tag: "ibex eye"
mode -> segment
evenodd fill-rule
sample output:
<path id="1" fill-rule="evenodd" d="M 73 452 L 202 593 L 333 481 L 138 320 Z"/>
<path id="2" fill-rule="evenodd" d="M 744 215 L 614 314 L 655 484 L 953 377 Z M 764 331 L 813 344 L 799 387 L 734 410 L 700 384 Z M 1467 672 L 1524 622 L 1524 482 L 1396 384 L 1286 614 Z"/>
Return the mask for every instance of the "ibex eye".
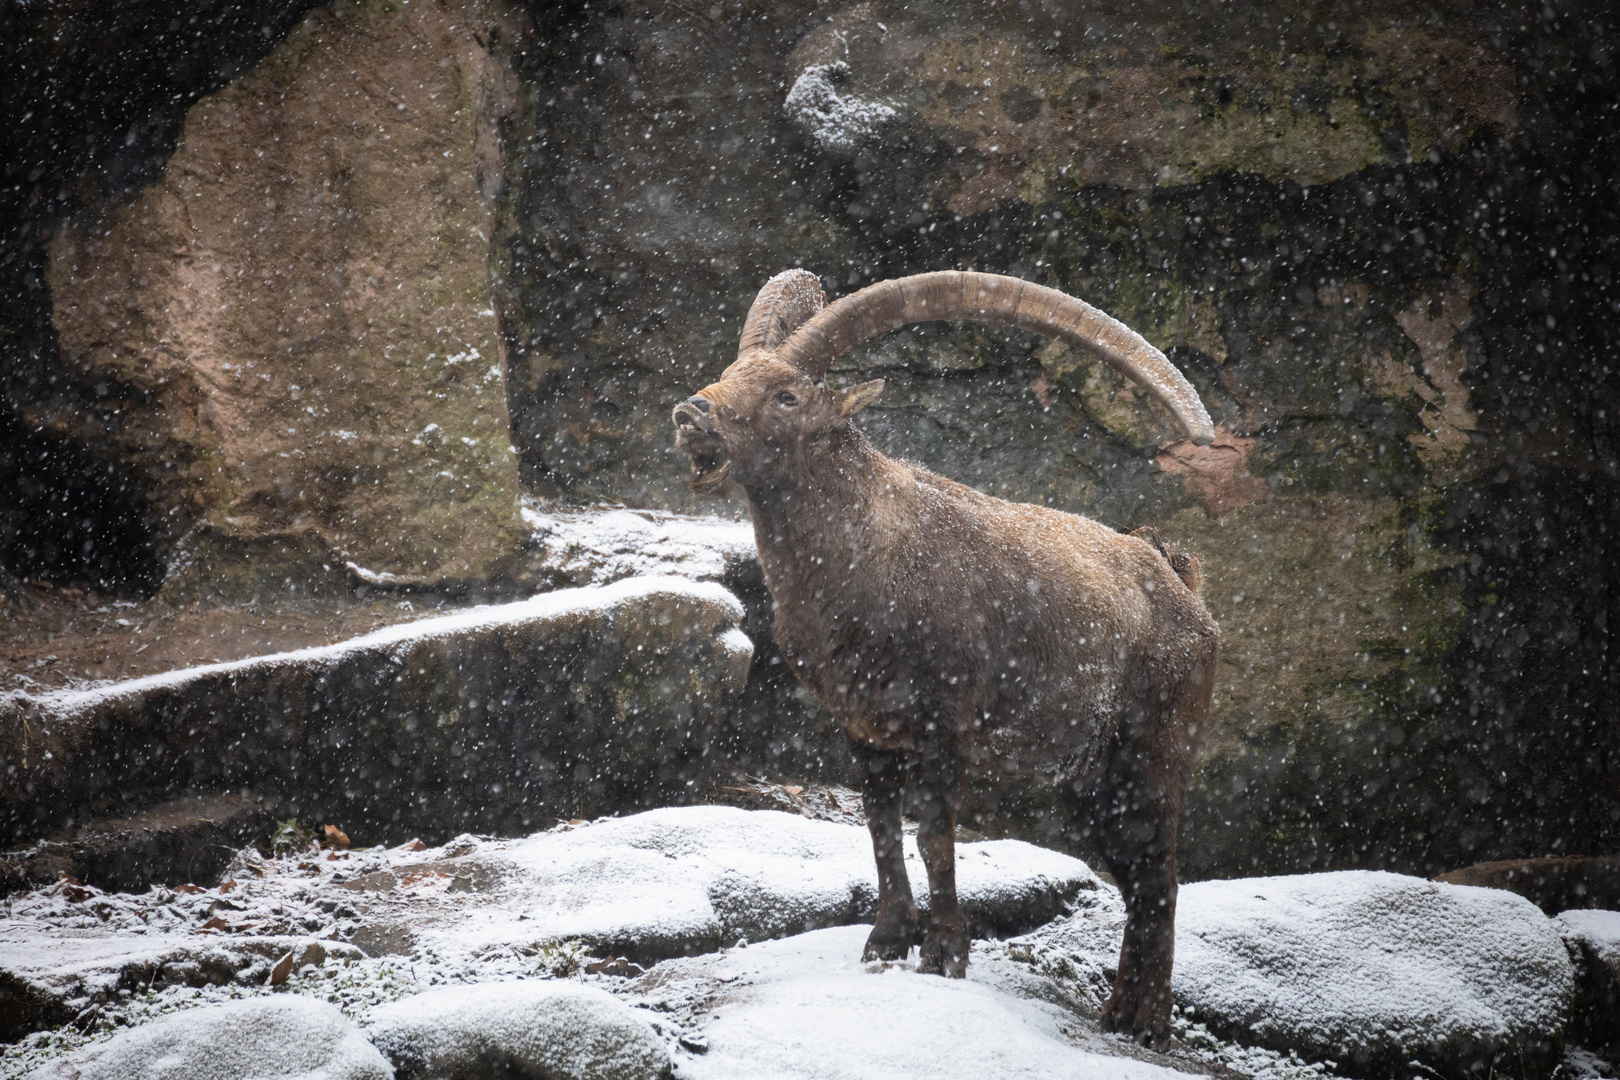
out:
<path id="1" fill-rule="evenodd" d="M 781 405 L 791 407 L 798 404 L 798 399 L 797 395 L 790 391 L 783 391 L 777 395 L 777 400 Z"/>

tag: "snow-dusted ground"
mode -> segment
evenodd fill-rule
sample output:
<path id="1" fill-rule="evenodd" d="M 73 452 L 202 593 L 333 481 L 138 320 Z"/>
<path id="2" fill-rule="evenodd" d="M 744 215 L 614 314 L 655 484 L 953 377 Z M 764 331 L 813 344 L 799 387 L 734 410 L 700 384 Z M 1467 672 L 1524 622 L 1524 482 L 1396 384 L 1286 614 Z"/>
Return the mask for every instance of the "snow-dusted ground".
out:
<path id="1" fill-rule="evenodd" d="M 912 963 L 864 964 L 859 959 L 867 927 L 840 927 L 658 966 L 633 986 L 654 1009 L 692 1015 L 698 1036 L 687 1041 L 706 1050 L 682 1059 L 681 1075 L 696 1080 L 775 1080 L 779 1078 L 868 1078 L 935 1080 L 1106 1078 L 1113 1080 L 1167 1080 L 1183 1073 L 1133 1057 L 1128 1041 L 1098 1036 L 1069 1008 L 1042 998 L 1044 987 L 1021 966 L 1001 956 L 975 956 L 965 981 L 918 975 Z"/>
<path id="2" fill-rule="evenodd" d="M 329 943 L 334 951 L 430 956 L 469 977 L 532 973 L 544 953 L 577 941 L 646 961 L 870 919 L 875 905 L 875 876 L 866 829 L 777 812 L 689 806 L 560 827 L 527 838 L 501 841 L 463 836 L 439 849 L 398 848 L 259 862 L 244 856 L 229 870 L 229 884 L 192 891 L 157 889 L 135 897 L 63 885 L 10 898 L 0 932 L 0 969 L 83 1010 L 138 971 L 142 982 L 196 981 L 222 971 L 228 981 L 263 981 L 271 963 L 304 935 Z M 959 846 L 958 891 L 971 917 L 990 925 L 1025 930 L 1105 893 L 1102 882 L 1080 860 L 1008 839 Z M 927 908 L 927 885 L 912 838 L 906 856 L 919 906 Z"/>
<path id="3" fill-rule="evenodd" d="M 332 1001 L 402 1062 L 402 1045 L 426 1046 L 425 1016 L 444 1017 L 444 1055 L 563 1054 L 584 1029 L 574 1023 L 525 1041 L 524 1001 L 562 994 L 592 1016 L 590 1001 L 618 1017 L 618 1045 L 646 1045 L 644 1023 L 684 1077 L 1147 1076 L 1228 1071 L 1268 1080 L 1314 1080 L 1333 1071 L 1293 1054 L 1346 1062 L 1359 1050 L 1455 1072 L 1466 1054 L 1560 1027 L 1570 979 L 1559 927 L 1513 894 L 1358 872 L 1184 885 L 1178 913 L 1177 1046 L 1157 1055 L 1097 1031 L 1094 1019 L 1111 983 L 1123 914 L 1118 894 L 1076 859 L 1011 841 L 960 845 L 958 876 L 964 900 L 984 920 L 1028 931 L 1005 941 L 976 939 L 965 983 L 918 975 L 910 963 L 865 965 L 859 960 L 875 886 L 865 829 L 769 811 L 694 806 L 564 826 L 520 840 L 463 836 L 442 847 L 303 854 L 266 862 L 244 852 L 221 887 L 120 897 L 66 884 L 9 898 L 0 932 L 0 966 L 17 989 L 56 999 L 67 1026 L 32 1036 L 0 1055 L 3 1076 L 98 1047 L 114 1032 L 197 1006 L 292 993 Z M 1604 1063 L 1572 1049 L 1560 1076 L 1602 1076 Z M 427 991 L 517 981 L 533 990 L 461 990 L 435 1001 Z M 272 969 L 289 954 L 301 966 L 272 988 Z M 914 848 L 907 853 L 919 902 L 927 897 Z M 596 988 L 583 996 L 543 979 Z M 1225 1041 L 1235 1033 L 1270 1050 Z M 603 1005 L 605 991 L 634 1011 Z"/>

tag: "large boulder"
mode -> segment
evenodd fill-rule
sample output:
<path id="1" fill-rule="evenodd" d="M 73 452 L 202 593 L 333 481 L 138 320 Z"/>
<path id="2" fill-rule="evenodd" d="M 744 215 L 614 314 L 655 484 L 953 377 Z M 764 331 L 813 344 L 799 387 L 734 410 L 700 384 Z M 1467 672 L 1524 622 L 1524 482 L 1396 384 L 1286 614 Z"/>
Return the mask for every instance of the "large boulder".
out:
<path id="1" fill-rule="evenodd" d="M 519 832 L 562 817 L 693 798 L 706 772 L 705 749 L 723 728 L 727 704 L 745 685 L 753 648 L 740 627 L 743 606 L 719 585 L 674 578 L 640 578 L 402 624 L 338 644 L 171 672 L 88 690 L 0 697 L 0 825 L 8 836 L 45 833 L 94 806 L 155 800 L 186 788 L 251 787 L 284 797 L 289 812 L 340 820 L 356 836 L 417 831 L 443 838 L 468 827 Z"/>
<path id="2" fill-rule="evenodd" d="M 1182 885 L 1178 896 L 1173 994 L 1185 1017 L 1225 1037 L 1314 1061 L 1331 1061 L 1345 1075 L 1375 1077 L 1430 1071 L 1447 1077 L 1486 1076 L 1492 1071 L 1545 1078 L 1558 1062 L 1575 992 L 1575 971 L 1556 925 L 1525 899 L 1504 891 L 1442 884 L 1382 872 L 1344 871 L 1322 874 L 1209 881 Z M 1106 986 L 1114 977 L 1124 920 L 1118 897 L 1112 890 L 1105 900 L 1039 930 L 1016 943 L 1047 969 L 1077 973 L 1083 986 Z"/>
<path id="3" fill-rule="evenodd" d="M 1439 875 L 1435 880 L 1449 883 L 1509 890 L 1527 898 L 1550 916 L 1576 908 L 1620 909 L 1620 858 L 1599 856 L 1546 856 L 1537 858 L 1500 860 L 1472 865 Z"/>
<path id="4" fill-rule="evenodd" d="M 1574 971 L 1556 928 L 1532 903 L 1503 891 L 1437 884 L 1389 873 L 1347 871 L 1310 875 L 1201 882 L 1181 888 L 1177 916 L 1176 998 L 1199 1021 L 1271 1048 L 1332 1061 L 1352 1075 L 1378 1076 L 1401 1071 L 1414 1060 L 1447 1076 L 1485 1076 L 1493 1070 L 1545 1077 L 1557 1062 L 1574 990 Z"/>
<path id="5" fill-rule="evenodd" d="M 88 434 L 113 411 L 112 439 L 125 467 L 141 478 L 163 547 L 175 542 L 166 590 L 174 600 L 339 591 L 344 557 L 385 572 L 452 578 L 486 577 L 517 551 L 519 489 L 504 390 L 504 352 L 489 239 L 505 168 L 497 130 L 520 102 L 510 54 L 528 28 L 528 18 L 506 0 L 459 0 L 445 5 L 332 5 L 315 9 L 258 66 L 193 106 L 161 178 L 95 220 L 60 229 L 50 242 L 49 279 L 63 362 L 73 381 L 105 390 L 94 407 L 49 416 L 52 427 Z"/>
<path id="6" fill-rule="evenodd" d="M 492 1076 L 540 1076 L 552 1080 L 659 1080 L 672 1072 L 668 1048 L 646 1019 L 604 990 L 568 982 L 534 981 L 499 981 L 430 991 L 372 1009 L 365 1018 L 366 1033 L 394 1065 L 399 1080 L 480 1080 Z"/>
<path id="7" fill-rule="evenodd" d="M 392 1080 L 395 1071 L 352 1022 L 333 1005 L 298 996 L 278 996 L 202 1006 L 162 1017 L 29 1074 L 31 1080 L 240 1080 L 245 1076 L 281 1080 Z"/>

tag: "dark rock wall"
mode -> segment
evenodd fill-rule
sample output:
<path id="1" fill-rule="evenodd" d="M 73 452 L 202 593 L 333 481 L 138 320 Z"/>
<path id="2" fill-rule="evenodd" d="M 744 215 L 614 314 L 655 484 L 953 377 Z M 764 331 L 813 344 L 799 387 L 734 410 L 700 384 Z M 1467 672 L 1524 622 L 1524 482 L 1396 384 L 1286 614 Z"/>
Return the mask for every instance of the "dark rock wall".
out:
<path id="1" fill-rule="evenodd" d="M 548 494 L 683 506 L 683 462 L 669 450 L 664 410 L 725 366 L 753 289 L 780 267 L 806 265 L 837 295 L 886 276 L 956 265 L 1021 274 L 1086 295 L 1164 345 L 1203 393 L 1223 433 L 1208 453 L 1170 444 L 1175 432 L 1104 368 L 1030 338 L 967 327 L 919 327 L 873 343 L 841 365 L 848 381 L 881 373 L 890 388 L 862 425 L 884 447 L 989 491 L 1085 512 L 1124 529 L 1155 523 L 1200 551 L 1227 645 L 1215 727 L 1188 807 L 1184 863 L 1192 875 L 1353 865 L 1432 870 L 1506 852 L 1607 850 L 1620 840 L 1611 551 L 1616 490 L 1613 259 L 1616 119 L 1607 24 L 1595 9 L 1544 10 L 1526 22 L 1517 8 L 1187 8 L 862 5 L 701 11 L 630 4 L 575 20 L 533 67 L 535 130 L 522 133 L 529 173 L 512 200 L 510 294 L 521 313 L 509 394 L 529 484 Z M 1047 836 L 1055 828 L 1038 800 L 990 815 Z"/>
<path id="2" fill-rule="evenodd" d="M 887 276 L 957 266 L 1018 274 L 1086 296 L 1163 346 L 1204 395 L 1221 430 L 1213 448 L 1193 451 L 1132 390 L 1085 357 L 1026 336 L 964 326 L 913 327 L 846 357 L 834 378 L 890 381 L 862 425 L 883 447 L 994 493 L 1084 512 L 1123 529 L 1153 524 L 1198 551 L 1226 644 L 1215 718 L 1187 810 L 1182 861 L 1191 876 L 1347 866 L 1436 871 L 1486 858 L 1616 850 L 1620 842 L 1620 700 L 1609 634 L 1616 615 L 1616 260 L 1620 117 L 1610 18 L 1602 5 L 1298 4 L 621 4 L 529 5 L 535 41 L 514 60 L 523 99 L 501 123 L 506 184 L 494 204 L 495 309 L 506 349 L 506 396 L 524 484 L 539 494 L 695 510 L 668 433 L 667 409 L 729 362 L 749 299 L 768 275 L 793 265 L 819 272 L 833 296 Z M 4 257 L 6 402 L 27 418 L 94 389 L 60 382 L 40 268 L 43 230 L 118 195 L 117 176 L 132 176 L 117 145 L 136 113 L 174 137 L 185 104 L 234 72 L 172 63 L 170 99 L 125 72 L 101 86 L 95 75 L 119 50 L 88 14 L 61 16 L 71 49 L 45 44 L 58 18 L 29 7 L 19 63 L 55 65 L 52 86 L 8 90 L 17 110 L 50 96 L 50 131 L 23 128 L 6 198 L 23 211 Z M 246 68 L 255 58 L 239 12 L 197 40 Z M 1034 799 L 984 821 L 1050 837 L 1057 827 Z M 110 476 L 126 466 L 95 431 L 70 436 Z M 104 499 L 106 521 L 127 521 L 140 491 Z M 290 8 L 263 20 L 269 50 L 297 14 Z M 144 27 L 154 57 L 191 48 Z M 12 536 L 7 557 L 22 575 L 41 573 Z M 76 112 L 60 102 L 86 96 L 119 107 Z M 86 560 L 76 573 L 140 577 Z"/>

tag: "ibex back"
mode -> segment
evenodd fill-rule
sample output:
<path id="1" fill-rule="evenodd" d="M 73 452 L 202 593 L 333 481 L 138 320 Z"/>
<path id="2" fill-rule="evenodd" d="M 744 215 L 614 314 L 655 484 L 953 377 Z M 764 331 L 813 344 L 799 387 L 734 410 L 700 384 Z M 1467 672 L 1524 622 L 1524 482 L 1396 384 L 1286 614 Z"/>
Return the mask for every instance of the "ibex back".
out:
<path id="1" fill-rule="evenodd" d="M 936 319 L 969 319 L 1014 325 L 1089 348 L 1136 380 L 1173 411 L 1196 443 L 1212 440 L 1211 423 L 1193 388 L 1159 351 L 1123 325 L 1064 293 L 997 275 L 944 272 L 879 283 L 827 306 L 815 276 L 792 270 L 768 282 L 749 312 L 737 361 L 717 381 L 674 409 L 678 446 L 693 457 L 693 490 L 714 494 L 740 484 L 748 498 L 765 579 L 776 604 L 774 635 L 784 657 L 853 739 L 878 870 L 878 913 L 864 953 L 870 959 L 901 959 L 913 944 L 918 922 L 902 854 L 901 800 L 908 775 L 917 783 L 920 851 L 929 877 L 930 917 L 919 968 L 959 978 L 966 973 L 969 928 L 955 896 L 954 832 L 965 772 L 975 767 L 1058 787 L 1077 825 L 1089 834 L 1123 891 L 1128 919 L 1117 977 L 1103 1016 L 1105 1026 L 1156 1042 L 1168 1036 L 1176 890 L 1176 832 L 1194 741 L 1208 714 L 1219 632 L 1197 596 L 1198 565 L 1190 556 L 1068 513 L 994 498 L 876 451 L 848 420 L 878 397 L 881 380 L 835 391 L 822 382 L 830 362 L 867 337 L 908 323 Z"/>

